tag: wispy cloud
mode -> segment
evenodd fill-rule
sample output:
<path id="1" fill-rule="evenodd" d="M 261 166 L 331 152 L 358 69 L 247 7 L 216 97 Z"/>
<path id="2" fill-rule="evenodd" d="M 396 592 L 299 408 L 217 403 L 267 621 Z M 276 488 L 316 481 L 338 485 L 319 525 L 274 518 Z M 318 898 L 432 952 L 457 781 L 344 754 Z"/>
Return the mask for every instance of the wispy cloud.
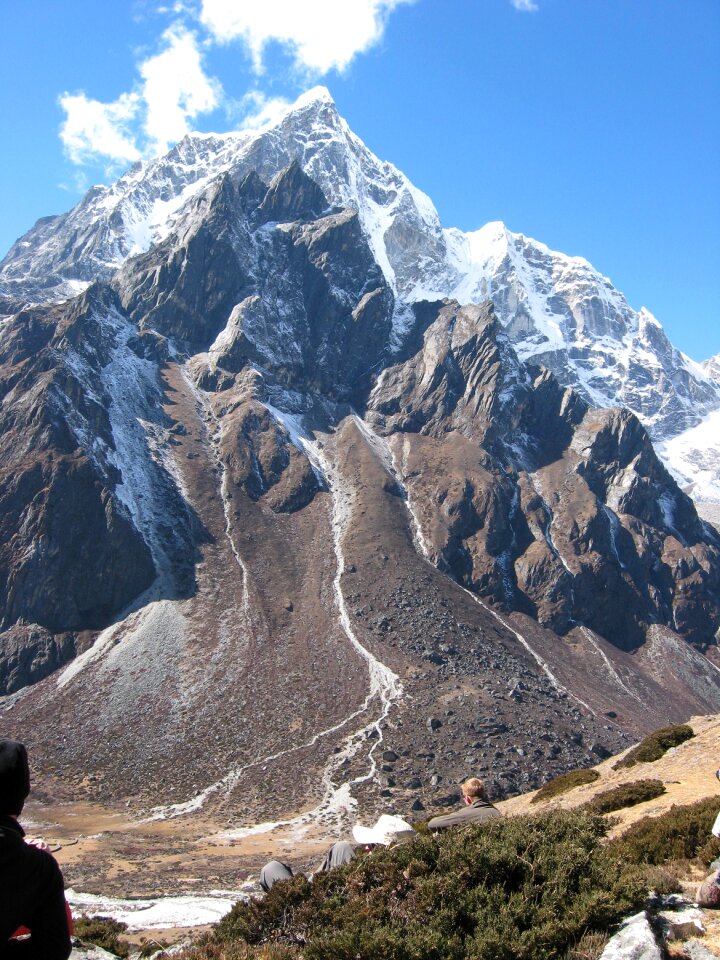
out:
<path id="1" fill-rule="evenodd" d="M 264 49 L 273 40 L 285 46 L 292 52 L 297 68 L 322 76 L 333 69 L 344 71 L 356 55 L 367 50 L 381 39 L 389 14 L 400 5 L 414 0 L 306 0 L 263 0 L 259 3 L 239 3 L 235 0 L 202 0 L 200 19 L 216 41 L 222 43 L 240 40 L 245 44 L 251 56 L 256 73 L 262 72 Z"/>
<path id="2" fill-rule="evenodd" d="M 524 12 L 536 12 L 539 8 L 535 0 L 511 0 L 512 5 L 516 10 Z"/>
<path id="3" fill-rule="evenodd" d="M 291 105 L 290 101 L 280 97 L 268 97 L 259 90 L 252 90 L 247 93 L 237 105 L 237 111 L 239 118 L 239 127 L 243 129 L 258 130 L 276 122 L 285 114 Z"/>
<path id="4" fill-rule="evenodd" d="M 354 57 L 381 41 L 389 15 L 401 4 L 410 4 L 416 0 L 261 0 L 253 3 L 235 0 L 167 0 L 152 11 L 177 18 L 161 37 L 159 52 L 137 64 L 138 80 L 133 88 L 110 103 L 91 99 L 85 92 L 65 93 L 58 100 L 66 115 L 59 132 L 67 155 L 74 164 L 102 163 L 113 174 L 119 166 L 162 152 L 188 132 L 197 117 L 222 105 L 241 127 L 255 129 L 273 122 L 288 108 L 288 101 L 253 90 L 236 103 L 229 103 L 218 80 L 205 73 L 202 54 L 221 44 L 240 43 L 248 50 L 255 72 L 261 76 L 266 45 L 279 42 L 292 56 L 299 80 L 345 70 Z M 529 3 L 533 0 L 512 0 L 516 3 Z"/>
<path id="5" fill-rule="evenodd" d="M 141 64 L 140 71 L 143 80 L 142 97 L 146 107 L 145 130 L 151 149 L 160 151 L 189 132 L 190 126 L 188 121 L 203 113 L 212 111 L 221 100 L 221 89 L 218 82 L 208 77 L 204 72 L 195 36 L 188 31 L 176 26 L 167 30 L 164 36 L 167 44 L 166 50 Z"/>
<path id="6" fill-rule="evenodd" d="M 140 79 L 134 90 L 123 94 L 115 101 L 106 103 L 88 98 L 85 93 L 61 95 L 59 102 L 66 115 L 60 130 L 60 136 L 68 156 L 76 164 L 101 161 L 111 167 L 164 151 L 191 129 L 190 122 L 200 114 L 214 109 L 220 101 L 222 93 L 219 83 L 205 74 L 195 34 L 176 24 L 163 34 L 161 52 L 141 63 L 138 68 Z"/>
<path id="7" fill-rule="evenodd" d="M 73 163 L 82 164 L 99 157 L 108 158 L 117 163 L 132 162 L 140 158 L 141 154 L 136 145 L 132 128 L 140 108 L 140 100 L 136 94 L 124 94 L 112 104 L 89 99 L 84 93 L 73 95 L 66 93 L 60 97 L 59 103 L 67 115 L 60 129 L 60 136 L 66 151 Z"/>

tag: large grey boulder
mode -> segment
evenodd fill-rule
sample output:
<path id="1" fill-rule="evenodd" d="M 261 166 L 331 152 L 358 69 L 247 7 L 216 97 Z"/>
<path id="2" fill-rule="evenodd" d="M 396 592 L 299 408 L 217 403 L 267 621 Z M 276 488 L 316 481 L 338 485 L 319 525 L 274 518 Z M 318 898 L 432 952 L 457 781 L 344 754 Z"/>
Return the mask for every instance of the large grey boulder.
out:
<path id="1" fill-rule="evenodd" d="M 664 935 L 666 940 L 686 940 L 691 937 L 700 937 L 705 935 L 705 929 L 702 911 L 692 906 L 678 911 L 661 911 L 659 916 L 663 924 Z"/>
<path id="2" fill-rule="evenodd" d="M 643 911 L 625 921 L 622 927 L 606 946 L 599 960 L 663 960 L 663 952 L 657 941 L 646 912 Z"/>

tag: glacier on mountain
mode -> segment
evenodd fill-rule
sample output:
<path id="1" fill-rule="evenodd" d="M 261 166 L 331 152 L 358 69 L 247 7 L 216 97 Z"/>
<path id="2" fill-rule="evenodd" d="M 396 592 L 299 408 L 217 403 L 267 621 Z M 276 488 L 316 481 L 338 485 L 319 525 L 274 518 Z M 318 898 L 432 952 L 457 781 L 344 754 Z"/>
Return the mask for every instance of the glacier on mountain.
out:
<path id="1" fill-rule="evenodd" d="M 720 408 L 710 413 L 697 425 L 658 445 L 657 450 L 679 484 L 687 490 L 696 502 L 716 504 L 720 505 L 720 445 L 717 440 L 720 436 Z"/>

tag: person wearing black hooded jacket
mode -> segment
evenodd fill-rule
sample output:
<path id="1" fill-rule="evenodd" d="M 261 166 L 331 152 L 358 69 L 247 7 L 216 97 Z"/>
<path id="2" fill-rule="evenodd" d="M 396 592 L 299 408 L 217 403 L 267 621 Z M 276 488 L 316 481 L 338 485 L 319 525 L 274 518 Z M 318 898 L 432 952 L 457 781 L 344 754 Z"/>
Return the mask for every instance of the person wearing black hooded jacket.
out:
<path id="1" fill-rule="evenodd" d="M 29 767 L 25 747 L 16 741 L 0 738 L 0 960 L 67 960 L 72 948 L 65 903 L 63 878 L 58 864 L 49 852 L 24 842 L 24 832 L 17 819 L 21 812 L 30 789 Z M 31 935 L 20 939 L 11 939 L 20 926 L 29 929 Z"/>

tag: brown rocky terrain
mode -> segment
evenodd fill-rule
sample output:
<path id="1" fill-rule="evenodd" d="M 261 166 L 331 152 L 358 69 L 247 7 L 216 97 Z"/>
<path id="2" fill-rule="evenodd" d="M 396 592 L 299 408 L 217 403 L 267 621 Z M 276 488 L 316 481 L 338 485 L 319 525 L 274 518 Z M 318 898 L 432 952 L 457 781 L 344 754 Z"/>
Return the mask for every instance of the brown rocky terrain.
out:
<path id="1" fill-rule="evenodd" d="M 506 816 L 555 808 L 570 809 L 588 802 L 608 789 L 645 778 L 660 779 L 665 787 L 665 793 L 655 799 L 614 812 L 612 816 L 618 821 L 611 832 L 611 836 L 620 833 L 630 825 L 647 816 L 659 816 L 675 805 L 685 805 L 716 795 L 720 811 L 720 785 L 715 775 L 720 755 L 720 715 L 693 716 L 687 721 L 695 736 L 669 750 L 658 760 L 615 770 L 614 766 L 626 755 L 627 751 L 596 764 L 593 768 L 600 776 L 592 783 L 579 786 L 546 801 L 532 803 L 537 791 L 531 791 L 501 802 L 500 808 Z"/>
<path id="2" fill-rule="evenodd" d="M 17 313 L 0 341 L 3 465 L 2 625 L 0 663 L 2 733 L 29 743 L 42 791 L 56 802 L 86 801 L 103 810 L 184 823 L 207 817 L 233 831 L 278 821 L 325 838 L 346 830 L 357 809 L 430 810 L 457 802 L 457 783 L 472 771 L 488 778 L 494 796 L 517 794 L 564 770 L 596 762 L 652 728 L 720 707 L 715 635 L 720 601 L 720 542 L 661 465 L 639 420 L 625 410 L 594 410 L 545 371 L 520 364 L 488 304 L 420 303 L 405 311 L 402 343 L 391 347 L 400 307 L 352 210 L 332 206 L 297 163 L 263 182 L 258 175 L 224 176 L 191 201 L 166 239 L 71 301 Z"/>

